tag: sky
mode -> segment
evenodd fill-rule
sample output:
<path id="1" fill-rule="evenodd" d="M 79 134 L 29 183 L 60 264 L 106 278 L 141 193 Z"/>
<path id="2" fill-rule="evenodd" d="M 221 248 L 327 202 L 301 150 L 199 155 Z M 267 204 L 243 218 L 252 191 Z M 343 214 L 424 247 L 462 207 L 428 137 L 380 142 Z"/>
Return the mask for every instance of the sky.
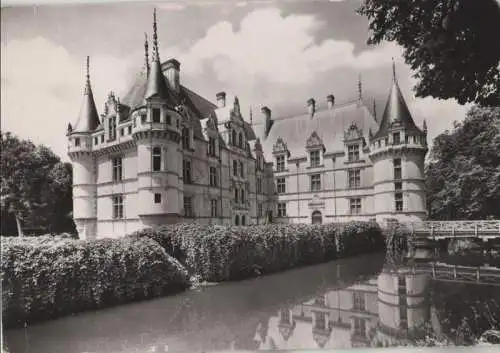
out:
<path id="1" fill-rule="evenodd" d="M 243 113 L 253 110 L 253 119 L 258 122 L 261 118 L 260 108 L 265 105 L 271 109 L 274 118 L 304 112 L 308 98 L 315 98 L 319 106 L 326 105 L 326 95 L 334 94 L 338 103 L 358 98 L 358 79 L 361 83 L 364 101 L 371 105 L 375 100 L 378 117 L 382 115 L 392 79 L 392 57 L 395 62 L 398 80 L 413 117 L 419 127 L 426 118 L 430 140 L 447 129 L 452 129 L 453 123 L 464 119 L 468 106 L 461 106 L 453 100 L 439 100 L 431 98 L 415 98 L 412 88 L 416 82 L 409 67 L 403 62 L 402 49 L 391 42 L 369 47 L 366 43 L 368 36 L 368 20 L 354 12 L 362 0 L 293 0 L 217 1 L 205 0 L 148 2 L 144 1 L 87 2 L 83 4 L 51 4 L 38 0 L 35 7 L 27 0 L 17 0 L 25 6 L 13 5 L 14 0 L 4 0 L 1 11 L 1 128 L 38 144 L 45 144 L 66 161 L 67 140 L 65 136 L 67 125 L 76 121 L 82 100 L 85 76 L 85 57 L 90 55 L 90 76 L 98 111 L 102 114 L 107 93 L 112 90 L 121 98 L 144 63 L 144 32 L 151 38 L 153 8 L 157 9 L 160 56 L 163 61 L 173 57 L 181 61 L 181 83 L 213 102 L 217 92 L 226 91 L 230 101 L 235 94 L 239 97 Z"/>

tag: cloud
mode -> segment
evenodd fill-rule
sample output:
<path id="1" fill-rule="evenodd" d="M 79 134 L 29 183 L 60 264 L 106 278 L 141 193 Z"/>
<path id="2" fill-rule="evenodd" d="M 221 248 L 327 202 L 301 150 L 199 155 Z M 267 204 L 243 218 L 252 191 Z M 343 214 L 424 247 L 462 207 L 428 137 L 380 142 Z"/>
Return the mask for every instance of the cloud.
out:
<path id="1" fill-rule="evenodd" d="M 48 145 L 59 155 L 66 159 L 66 141 L 65 137 L 66 127 L 69 122 L 74 123 L 77 117 L 82 99 L 83 87 L 85 78 L 85 58 L 72 57 L 64 48 L 42 37 L 26 40 L 14 40 L 7 43 L 2 43 L 1 54 L 1 108 L 2 130 L 13 132 L 24 138 L 30 138 L 36 143 L 42 143 Z M 91 57 L 91 80 L 98 111 L 102 111 L 104 100 L 108 91 L 113 90 L 119 91 L 123 89 L 126 83 L 127 73 L 136 61 L 133 55 L 129 58 L 117 58 L 104 55 Z"/>
<path id="2" fill-rule="evenodd" d="M 181 11 L 185 9 L 186 7 L 186 5 L 182 3 L 178 2 L 165 2 L 158 5 L 157 4 L 158 9 L 165 11 Z"/>

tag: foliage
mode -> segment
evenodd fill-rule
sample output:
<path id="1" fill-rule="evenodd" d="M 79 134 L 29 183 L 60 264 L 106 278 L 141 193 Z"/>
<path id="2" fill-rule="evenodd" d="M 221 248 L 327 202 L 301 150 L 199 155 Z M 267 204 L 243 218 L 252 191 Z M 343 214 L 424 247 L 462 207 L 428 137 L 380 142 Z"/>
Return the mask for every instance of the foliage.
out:
<path id="1" fill-rule="evenodd" d="M 128 237 L 137 238 L 150 237 L 165 248 L 167 252 L 186 265 L 186 267 L 206 281 L 214 281 L 235 280 L 304 265 L 312 264 L 352 255 L 383 250 L 384 244 L 380 229 L 375 223 L 353 222 L 345 225 L 326 224 L 322 225 L 298 225 L 276 224 L 244 227 L 226 226 L 210 226 L 195 224 L 180 224 L 163 226 L 155 230 L 146 229 L 133 233 Z"/>
<path id="2" fill-rule="evenodd" d="M 500 74 L 499 70 L 500 52 L 500 41 L 494 39 L 500 31 L 500 7 L 497 0 L 414 0 L 410 1 L 382 0 L 365 0 L 358 12 L 370 20 L 371 35 L 368 44 L 377 44 L 384 40 L 396 42 L 404 48 L 404 59 L 415 72 L 415 76 L 419 81 L 415 88 L 417 96 L 423 97 L 430 96 L 442 99 L 456 98 L 461 105 L 470 102 L 493 106 L 500 105 Z"/>
<path id="3" fill-rule="evenodd" d="M 72 201 L 72 186 L 71 164 L 63 163 L 51 150 L 44 146 L 36 146 L 30 141 L 22 140 L 9 133 L 1 133 L 1 181 L 0 194 L 2 219 L 2 234 L 11 235 L 17 233 L 22 234 L 21 223 L 25 227 L 38 229 L 43 232 L 74 232 L 74 226 L 71 219 Z M 18 228 L 16 233 L 16 225 L 14 221 L 18 221 Z M 44 227 L 47 223 L 50 227 Z"/>
<path id="4" fill-rule="evenodd" d="M 472 220 L 492 218 L 496 219 L 500 218 L 500 157 L 500 107 L 483 108 L 473 107 L 469 111 L 464 122 L 456 125 L 453 132 L 446 132 L 436 137 L 431 153 L 431 159 L 426 168 L 427 200 L 431 219 L 446 220 L 468 219 Z"/>
<path id="5" fill-rule="evenodd" d="M 135 240 L 130 238 L 97 240 L 91 241 L 74 240 L 60 237 L 44 236 L 40 237 L 2 237 L 2 297 L 3 319 L 6 327 L 13 327 L 37 321 L 74 313 L 161 295 L 185 288 L 188 284 L 187 272 L 176 260 L 167 255 L 163 248 L 150 239 Z"/>

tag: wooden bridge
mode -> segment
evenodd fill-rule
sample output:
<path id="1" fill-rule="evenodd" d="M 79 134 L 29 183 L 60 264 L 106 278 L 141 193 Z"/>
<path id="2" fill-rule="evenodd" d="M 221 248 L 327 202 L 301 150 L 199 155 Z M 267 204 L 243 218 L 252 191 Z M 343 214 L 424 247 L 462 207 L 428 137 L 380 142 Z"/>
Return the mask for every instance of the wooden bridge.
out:
<path id="1" fill-rule="evenodd" d="M 481 239 L 485 241 L 496 239 L 500 239 L 500 220 L 493 220 L 491 221 L 428 221 L 409 224 L 414 239 L 430 239 L 434 240 L 451 239 L 472 238 Z"/>
<path id="2" fill-rule="evenodd" d="M 495 286 L 500 286 L 500 268 L 483 266 L 478 267 L 470 266 L 463 266 L 447 264 L 436 262 L 432 262 L 430 263 L 417 263 L 412 266 L 412 271 L 423 271 L 429 273 L 434 280 L 441 281 L 461 283 L 471 283 Z"/>

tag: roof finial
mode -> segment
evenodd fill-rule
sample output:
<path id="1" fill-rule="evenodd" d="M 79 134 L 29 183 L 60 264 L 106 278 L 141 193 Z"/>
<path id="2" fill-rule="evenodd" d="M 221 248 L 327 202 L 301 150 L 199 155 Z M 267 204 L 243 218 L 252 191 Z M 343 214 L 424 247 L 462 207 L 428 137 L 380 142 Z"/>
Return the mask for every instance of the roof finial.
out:
<path id="1" fill-rule="evenodd" d="M 374 98 L 373 103 L 373 114 L 375 121 L 377 120 L 376 107 L 376 102 Z"/>
<path id="2" fill-rule="evenodd" d="M 424 118 L 423 125 L 423 131 L 426 132 L 427 132 L 427 124 L 425 119 Z"/>
<path id="3" fill-rule="evenodd" d="M 253 116 L 252 107 L 251 105 L 249 109 L 250 125 L 253 125 Z"/>
<path id="4" fill-rule="evenodd" d="M 148 46 L 148 42 L 147 33 L 144 33 L 145 40 L 144 44 L 145 52 L 145 67 L 147 75 L 149 75 L 150 68 L 149 61 Z"/>
<path id="5" fill-rule="evenodd" d="M 90 69 L 89 56 L 87 56 L 86 59 L 86 82 L 89 83 L 90 83 Z"/>
<path id="6" fill-rule="evenodd" d="M 392 63 L 393 77 L 394 82 L 396 79 L 396 73 L 395 64 L 394 57 L 392 57 Z"/>
<path id="7" fill-rule="evenodd" d="M 361 74 L 358 74 L 358 99 L 361 100 L 362 100 L 362 89 Z"/>
<path id="8" fill-rule="evenodd" d="M 156 12 L 156 8 L 154 8 L 153 19 L 154 19 L 153 26 L 153 56 L 152 60 L 159 60 L 158 42 L 157 31 L 157 23 Z"/>

